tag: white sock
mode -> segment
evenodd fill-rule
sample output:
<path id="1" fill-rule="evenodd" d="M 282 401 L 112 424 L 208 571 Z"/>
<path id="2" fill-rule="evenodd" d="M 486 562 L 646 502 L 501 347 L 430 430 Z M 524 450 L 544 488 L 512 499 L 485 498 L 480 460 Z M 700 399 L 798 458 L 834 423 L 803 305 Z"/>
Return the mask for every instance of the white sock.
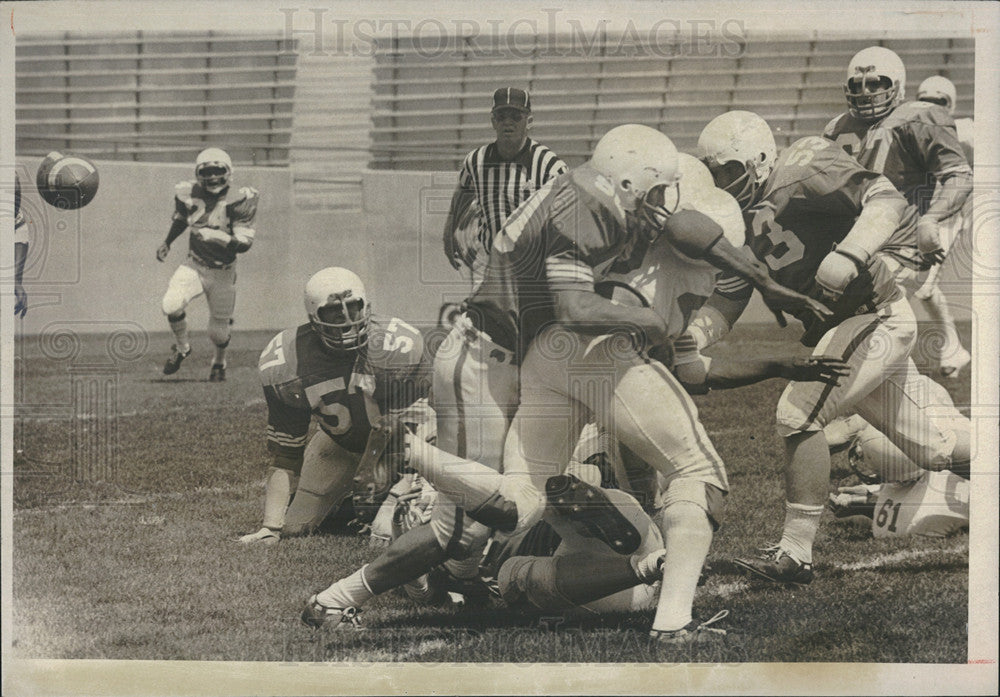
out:
<path id="1" fill-rule="evenodd" d="M 178 349 L 183 352 L 189 348 L 189 338 L 186 317 L 179 320 L 168 320 L 172 332 L 175 338 L 175 342 Z"/>
<path id="2" fill-rule="evenodd" d="M 713 536 L 712 526 L 704 510 L 696 504 L 686 501 L 679 501 L 664 508 L 660 522 L 666 549 L 661 590 L 652 628 L 659 631 L 670 631 L 684 628 L 692 619 L 692 606 L 698 582 Z"/>
<path id="3" fill-rule="evenodd" d="M 786 515 L 783 533 L 779 546 L 784 551 L 793 558 L 802 563 L 812 563 L 812 548 L 824 508 L 822 505 L 816 506 L 794 503 L 786 501 Z"/>
<path id="4" fill-rule="evenodd" d="M 359 607 L 373 598 L 375 594 L 369 588 L 364 575 L 367 564 L 348 576 L 339 580 L 317 595 L 317 600 L 322 604 L 329 607 Z"/>
<path id="5" fill-rule="evenodd" d="M 219 364 L 225 366 L 226 362 L 225 360 L 226 354 L 226 347 L 217 345 L 215 345 L 215 353 L 214 364 Z"/>

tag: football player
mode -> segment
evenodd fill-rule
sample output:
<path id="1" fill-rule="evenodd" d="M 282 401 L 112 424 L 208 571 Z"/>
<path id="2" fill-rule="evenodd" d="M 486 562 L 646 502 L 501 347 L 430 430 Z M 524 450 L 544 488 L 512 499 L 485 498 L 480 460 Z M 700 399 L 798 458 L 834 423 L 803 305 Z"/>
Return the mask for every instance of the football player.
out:
<path id="1" fill-rule="evenodd" d="M 737 559 L 736 564 L 774 582 L 806 584 L 812 580 L 812 546 L 826 499 L 831 459 L 822 429 L 835 417 L 857 412 L 881 430 L 923 469 L 936 470 L 969 466 L 969 435 L 930 422 L 919 407 L 926 398 L 928 378 L 920 375 L 909 356 L 915 340 L 915 318 L 893 275 L 877 251 L 892 239 L 905 238 L 916 224 L 916 212 L 883 175 L 867 170 L 833 143 L 817 136 L 797 140 L 779 158 L 769 125 L 752 112 L 733 111 L 712 119 L 699 136 L 699 156 L 709 167 L 717 185 L 734 193 L 744 210 L 749 247 L 777 281 L 811 295 L 829 300 L 835 316 L 825 320 L 798 313 L 806 329 L 801 341 L 819 354 L 838 356 L 853 369 L 839 385 L 793 382 L 786 387 L 777 406 L 777 427 L 786 444 L 786 518 L 781 542 L 759 559 Z M 748 304 L 753 290 L 742 280 L 722 278 L 711 300 L 699 312 L 691 328 L 700 349 L 726 333 Z"/>
<path id="2" fill-rule="evenodd" d="M 826 428 L 827 439 L 832 450 L 845 438 L 849 447 L 849 462 L 862 483 L 855 486 L 841 487 L 836 494 L 829 494 L 828 506 L 838 519 L 860 516 L 868 517 L 874 537 L 901 537 L 911 535 L 942 538 L 969 526 L 969 480 L 946 470 L 938 472 L 922 470 L 879 430 L 856 416 L 848 420 L 849 429 L 836 433 Z M 970 423 L 955 407 L 948 392 L 938 383 L 926 381 L 930 394 L 924 407 L 929 419 L 942 423 L 940 427 L 969 432 Z"/>
<path id="3" fill-rule="evenodd" d="M 25 317 L 27 310 L 27 294 L 23 286 L 23 273 L 29 246 L 28 232 L 25 217 L 21 209 L 21 187 L 19 178 L 15 171 L 14 212 L 15 225 L 14 230 L 15 294 L 15 317 Z"/>
<path id="4" fill-rule="evenodd" d="M 875 46 L 860 51 L 850 60 L 844 90 L 849 110 L 829 122 L 823 134 L 853 156 L 867 169 L 884 175 L 920 213 L 918 223 L 908 239 L 891 239 L 883 249 L 884 261 L 899 278 L 908 293 L 915 293 L 921 286 L 930 267 L 943 261 L 953 235 L 945 229 L 952 218 L 960 213 L 972 189 L 972 172 L 957 135 L 954 121 L 947 108 L 930 101 L 903 102 L 907 71 L 898 55 L 886 48 Z M 971 359 L 961 343 L 943 295 L 928 288 L 917 297 L 925 303 L 928 313 L 946 335 L 938 359 L 942 375 L 955 376 Z"/>
<path id="5" fill-rule="evenodd" d="M 484 282 L 466 305 L 466 320 L 451 348 L 443 344 L 435 361 L 435 407 L 439 408 L 438 375 L 460 374 L 469 364 L 481 374 L 462 390 L 514 393 L 505 403 L 516 408 L 517 364 L 538 332 L 558 322 L 583 324 L 596 335 L 624 325 L 636 330 L 637 341 L 657 345 L 669 339 L 665 321 L 654 310 L 617 305 L 594 293 L 592 266 L 629 256 L 663 225 L 669 213 L 664 206 L 668 187 L 676 201 L 676 150 L 667 138 L 653 129 L 632 125 L 613 130 L 600 141 L 591 162 L 550 183 L 516 211 L 497 239 Z M 505 476 L 499 475 L 495 466 L 468 472 L 467 483 L 476 489 L 474 498 L 466 495 L 451 522 L 421 533 L 419 527 L 398 540 L 419 546 L 418 533 L 448 549 L 462 549 L 468 542 L 465 514 L 482 525 L 513 532 L 529 529 L 542 513 L 547 476 L 560 473 L 581 430 L 567 424 L 553 432 L 549 403 L 516 418 L 549 420 L 545 441 L 558 441 L 563 463 L 552 471 L 529 471 L 523 463 L 511 469 L 508 458 L 521 458 L 521 434 L 510 430 L 502 457 Z M 380 593 L 426 572 L 418 555 L 404 555 L 405 544 L 393 544 L 383 557 L 311 598 L 302 616 L 344 612 Z M 769 289 L 772 297 L 798 308 L 827 312 L 820 303 L 777 286 L 738 254 L 715 223 L 706 230 L 698 217 L 678 215 L 679 230 L 694 228 L 682 241 L 693 256 L 715 255 Z M 722 489 L 710 494 L 700 482 L 690 486 L 683 484 L 673 491 L 677 505 L 668 520 L 676 539 L 696 538 L 694 556 L 706 551 L 712 532 L 707 514 L 708 498 L 721 499 Z M 662 431 L 661 413 L 682 413 L 693 417 L 677 440 L 688 440 L 677 448 L 697 464 L 713 452 L 702 427 L 694 419 L 694 408 L 677 383 L 667 384 L 655 395 L 670 403 L 649 411 L 653 434 Z M 654 624 L 657 635 L 669 640 L 698 634 L 699 625 L 689 617 L 694 589 L 705 553 L 691 563 L 675 563 L 679 599 L 669 592 L 671 606 L 663 629 Z M 633 552 L 638 541 L 634 529 L 604 507 L 595 506 L 584 512 L 591 533 L 621 552 Z M 587 271 L 579 285 L 577 315 L 557 318 L 549 281 L 574 278 L 573 261 L 578 255 Z M 459 428 L 456 439 L 473 443 L 490 464 L 501 459 L 495 435 L 485 438 L 481 421 L 472 428 Z M 628 350 L 629 367 L 637 368 L 632 387 L 663 381 L 666 370 Z M 522 367 L 523 386 L 552 379 L 540 373 L 559 372 L 560 365 L 538 366 L 526 375 L 527 361 Z M 666 436 L 667 445 L 642 448 L 640 455 L 652 450 L 658 466 L 671 469 L 664 451 L 675 444 Z M 450 449 L 458 455 L 440 470 L 454 473 L 471 464 L 459 449 Z M 600 498 L 594 489 L 576 481 L 565 495 Z M 506 412 L 499 410 L 487 421 L 501 435 L 506 428 Z M 716 456 L 704 475 L 725 487 Z M 456 365 L 455 371 L 437 370 L 442 354 Z M 431 544 L 425 562 L 439 562 L 442 552 Z M 631 395 L 628 403 L 636 407 L 652 398 L 644 394 Z M 612 363 L 599 366 L 602 373 L 626 372 Z M 439 419 L 438 436 L 443 449 L 448 438 Z M 684 556 L 683 543 L 674 542 L 673 555 Z M 695 526 L 684 526 L 685 514 L 696 516 Z M 403 556 L 413 560 L 412 566 L 401 566 Z M 416 458 L 423 445 L 416 444 L 411 455 Z M 454 388 L 450 398 L 462 407 Z M 542 447 L 537 438 L 529 447 Z M 527 246 L 515 249 L 519 240 Z"/>
<path id="6" fill-rule="evenodd" d="M 209 336 L 216 349 L 209 377 L 213 383 L 226 380 L 226 349 L 229 344 L 233 312 L 235 305 L 236 257 L 250 249 L 254 238 L 253 224 L 259 200 L 258 192 L 251 187 L 231 188 L 232 164 L 229 154 L 218 148 L 208 148 L 198 154 L 195 165 L 195 181 L 182 181 L 175 186 L 175 210 L 172 224 L 165 240 L 156 251 L 156 259 L 162 263 L 168 256 L 172 243 L 186 230 L 190 230 L 188 256 L 172 276 L 162 302 L 162 311 L 167 317 L 175 343 L 163 369 L 165 375 L 175 374 L 191 351 L 185 309 L 191 301 L 204 293 L 209 307 Z"/>
<path id="7" fill-rule="evenodd" d="M 275 543 L 283 536 L 311 533 L 349 493 L 363 457 L 383 473 L 391 469 L 397 449 L 390 441 L 382 420 L 393 411 L 405 409 L 427 394 L 429 387 L 421 333 L 401 319 L 374 317 L 363 282 L 356 274 L 344 268 L 330 267 L 315 273 L 305 285 L 304 300 L 309 322 L 277 334 L 262 352 L 258 365 L 268 410 L 267 447 L 274 460 L 267 473 L 263 528 L 240 538 L 243 543 Z M 376 476 L 376 482 L 387 487 L 392 484 L 387 474 Z M 312 437 L 307 438 L 312 419 L 319 425 Z"/>

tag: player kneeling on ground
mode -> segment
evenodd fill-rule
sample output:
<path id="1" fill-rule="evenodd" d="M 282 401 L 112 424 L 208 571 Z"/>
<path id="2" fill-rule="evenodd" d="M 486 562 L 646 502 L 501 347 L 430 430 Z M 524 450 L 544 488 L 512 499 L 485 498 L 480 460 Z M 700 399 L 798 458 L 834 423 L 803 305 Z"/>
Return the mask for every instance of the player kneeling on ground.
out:
<path id="1" fill-rule="evenodd" d="M 362 280 L 348 269 L 330 267 L 315 273 L 305 286 L 305 307 L 310 322 L 277 334 L 260 355 L 259 370 L 268 409 L 267 446 L 274 459 L 267 473 L 263 528 L 239 539 L 242 543 L 277 542 L 281 535 L 304 535 L 315 530 L 351 490 L 353 477 L 365 459 L 373 465 L 397 452 L 382 421 L 393 411 L 405 409 L 427 393 L 429 383 L 423 355 L 423 339 L 417 330 L 398 318 L 384 319 L 373 316 Z M 319 428 L 306 443 L 311 419 L 315 418 Z M 388 477 L 375 477 L 388 486 Z"/>

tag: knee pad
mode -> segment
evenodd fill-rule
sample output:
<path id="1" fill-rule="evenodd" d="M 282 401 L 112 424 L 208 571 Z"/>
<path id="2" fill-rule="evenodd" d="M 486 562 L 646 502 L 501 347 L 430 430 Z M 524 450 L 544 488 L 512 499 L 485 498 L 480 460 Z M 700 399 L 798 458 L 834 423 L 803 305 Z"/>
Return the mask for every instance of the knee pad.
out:
<path id="1" fill-rule="evenodd" d="M 661 494 L 660 505 L 661 513 L 674 504 L 683 502 L 694 504 L 703 510 L 711 523 L 715 531 L 719 529 L 724 513 L 726 492 L 715 486 L 699 480 L 688 478 L 676 478 L 668 484 L 666 491 Z"/>
<path id="2" fill-rule="evenodd" d="M 220 318 L 210 318 L 208 331 L 211 341 L 217 346 L 221 348 L 227 347 L 230 340 L 230 322 L 228 318 L 218 319 Z"/>
<path id="3" fill-rule="evenodd" d="M 503 564 L 497 578 L 498 588 L 503 600 L 513 607 L 532 607 L 545 610 L 560 610 L 575 607 L 557 588 L 557 557 L 512 557 Z"/>
<path id="4" fill-rule="evenodd" d="M 173 293 L 168 291 L 163 297 L 161 301 L 161 310 L 168 318 L 172 317 L 183 318 L 184 312 L 186 305 L 183 295 L 179 293 Z"/>

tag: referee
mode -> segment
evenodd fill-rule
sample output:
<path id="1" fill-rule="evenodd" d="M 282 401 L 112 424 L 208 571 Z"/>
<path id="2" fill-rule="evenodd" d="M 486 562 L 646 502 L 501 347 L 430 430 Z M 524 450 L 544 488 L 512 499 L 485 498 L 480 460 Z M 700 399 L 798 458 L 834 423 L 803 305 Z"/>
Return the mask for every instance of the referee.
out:
<path id="1" fill-rule="evenodd" d="M 469 152 L 464 159 L 457 188 L 452 199 L 444 230 L 444 250 L 449 261 L 456 270 L 464 264 L 473 270 L 473 282 L 477 281 L 492 249 L 492 241 L 510 215 L 523 201 L 549 181 L 567 170 L 567 166 L 550 149 L 527 136 L 532 121 L 530 95 L 524 90 L 513 87 L 504 87 L 494 91 L 491 122 L 497 136 L 495 141 Z"/>

